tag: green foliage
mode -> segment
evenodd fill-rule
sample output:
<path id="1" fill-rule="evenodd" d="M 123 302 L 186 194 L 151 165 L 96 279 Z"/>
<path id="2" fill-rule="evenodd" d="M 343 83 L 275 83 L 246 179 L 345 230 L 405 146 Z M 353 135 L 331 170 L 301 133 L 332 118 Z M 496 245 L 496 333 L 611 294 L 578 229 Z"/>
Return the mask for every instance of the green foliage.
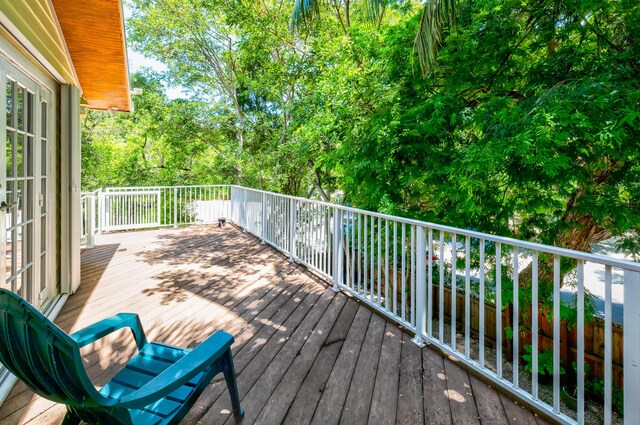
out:
<path id="1" fill-rule="evenodd" d="M 504 326 L 504 330 L 506 338 L 510 340 L 513 339 L 513 328 L 509 326 L 505 327 Z"/>
<path id="2" fill-rule="evenodd" d="M 598 378 L 592 379 L 585 382 L 586 393 L 587 392 L 598 401 L 602 402 L 604 400 L 605 390 L 605 383 L 603 379 Z M 622 417 L 624 414 L 624 397 L 623 390 L 615 385 L 612 385 L 612 404 L 614 411 L 618 412 Z"/>
<path id="3" fill-rule="evenodd" d="M 220 183 L 232 175 L 225 163 L 226 159 L 222 152 L 221 135 L 214 123 L 206 118 L 211 117 L 209 106 L 202 102 L 179 100 L 168 100 L 164 95 L 162 85 L 156 76 L 135 74 L 131 76 L 133 86 L 142 89 L 142 94 L 133 96 L 135 111 L 130 114 L 117 114 L 113 117 L 106 113 L 91 111 L 83 123 L 82 132 L 82 173 L 83 191 L 108 186 L 171 185 L 207 183 Z"/>
<path id="4" fill-rule="evenodd" d="M 553 353 L 553 349 L 547 349 L 543 351 L 538 353 L 538 373 L 544 375 L 553 376 L 554 368 L 553 360 L 554 361 Z M 525 370 L 531 373 L 533 370 L 533 365 L 532 346 L 528 344 L 524 346 L 525 352 L 522 357 L 525 364 Z M 562 376 L 565 372 L 564 367 L 560 366 L 560 373 Z"/>
<path id="5" fill-rule="evenodd" d="M 518 2 L 479 2 L 474 10 L 464 10 L 457 28 L 447 36 L 432 77 L 423 81 L 405 65 L 408 54 L 403 43 L 392 38 L 408 34 L 408 28 L 382 28 L 382 50 L 392 63 L 377 76 L 378 87 L 390 81 L 390 95 L 375 98 L 369 120 L 350 120 L 350 124 L 361 122 L 350 144 L 343 140 L 333 155 L 344 174 L 345 191 L 352 203 L 375 209 L 385 208 L 395 213 L 588 251 L 590 244 L 610 236 L 636 234 L 638 218 L 638 138 L 637 111 L 640 98 L 637 61 L 632 55 L 638 25 L 637 6 L 629 9 L 617 3 L 601 10 L 593 3 L 555 4 L 555 22 L 545 3 L 524 7 Z M 369 113 L 362 107 L 359 116 Z"/>
<path id="6" fill-rule="evenodd" d="M 293 33 L 288 29 L 291 5 L 268 0 L 258 3 L 239 0 L 132 0 L 133 15 L 128 24 L 134 48 L 169 65 L 166 81 L 188 87 L 195 102 L 204 101 L 193 112 L 184 104 L 178 111 L 212 132 L 202 139 L 215 148 L 202 158 L 212 178 L 299 195 L 329 198 L 342 192 L 344 202 L 357 207 L 586 251 L 593 242 L 620 235 L 619 249 L 636 252 L 640 239 L 640 67 L 640 5 L 630 0 L 603 3 L 590 0 L 533 2 L 486 0 L 475 2 L 427 2 L 424 6 L 409 2 L 327 3 L 309 2 L 297 5 L 321 10 L 323 16 Z M 432 61 L 427 78 L 423 78 L 411 44 L 424 23 L 420 10 L 437 5 L 444 9 L 431 11 L 438 22 L 429 32 L 441 40 L 437 62 Z M 135 169 L 144 163 L 139 142 L 136 148 L 124 144 L 113 157 Z M 540 292 L 548 298 L 553 259 L 540 257 Z M 165 126 L 144 133 L 154 146 L 178 128 Z M 126 135 L 113 130 L 114 140 L 127 139 L 145 123 L 135 121 Z M 512 270 L 503 266 L 503 292 L 512 286 Z M 530 283 L 523 274 L 520 280 L 525 300 Z M 116 181 L 128 180 L 127 171 L 114 173 Z M 197 167 L 201 157 L 185 148 Z M 562 264 L 563 276 L 572 266 Z M 179 136 L 170 146 L 180 146 Z"/>

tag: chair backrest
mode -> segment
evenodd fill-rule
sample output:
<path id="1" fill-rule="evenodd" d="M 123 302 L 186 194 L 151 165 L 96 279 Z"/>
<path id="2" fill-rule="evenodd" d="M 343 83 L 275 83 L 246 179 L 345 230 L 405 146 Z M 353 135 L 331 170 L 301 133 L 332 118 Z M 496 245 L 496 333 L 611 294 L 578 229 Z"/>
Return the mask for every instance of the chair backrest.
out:
<path id="1" fill-rule="evenodd" d="M 22 298 L 6 290 L 0 289 L 0 362 L 36 393 L 50 400 L 74 407 L 89 407 L 103 405 L 104 399 L 94 388 L 85 372 L 77 343 L 68 335 Z"/>

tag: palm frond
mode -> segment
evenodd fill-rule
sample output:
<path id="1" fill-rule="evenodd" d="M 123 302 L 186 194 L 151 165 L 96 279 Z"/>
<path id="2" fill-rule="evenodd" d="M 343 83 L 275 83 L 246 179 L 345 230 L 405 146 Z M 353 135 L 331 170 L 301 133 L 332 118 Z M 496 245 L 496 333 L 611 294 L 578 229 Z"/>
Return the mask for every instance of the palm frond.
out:
<path id="1" fill-rule="evenodd" d="M 385 9 L 388 3 L 388 0 L 367 0 L 367 6 L 369 18 L 371 21 L 375 22 L 379 21 L 381 16 Z"/>
<path id="2" fill-rule="evenodd" d="M 290 29 L 292 32 L 312 23 L 314 19 L 318 18 L 320 14 L 320 0 L 296 0 L 292 12 L 290 24 Z"/>
<path id="3" fill-rule="evenodd" d="M 457 0 L 427 0 L 424 6 L 421 18 L 419 29 L 414 42 L 415 49 L 418 57 L 423 77 L 434 67 L 437 58 L 438 46 L 442 44 L 442 32 L 446 26 L 455 22 L 457 15 Z"/>

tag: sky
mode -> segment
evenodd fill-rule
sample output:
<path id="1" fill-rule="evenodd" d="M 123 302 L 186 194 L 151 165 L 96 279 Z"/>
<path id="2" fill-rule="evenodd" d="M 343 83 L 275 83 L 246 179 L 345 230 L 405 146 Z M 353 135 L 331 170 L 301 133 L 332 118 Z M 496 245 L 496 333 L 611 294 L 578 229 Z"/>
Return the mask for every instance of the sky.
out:
<path id="1" fill-rule="evenodd" d="M 145 57 L 144 55 L 132 49 L 128 44 L 127 49 L 129 72 L 132 73 L 136 72 L 144 68 L 150 68 L 158 72 L 163 72 L 168 69 L 166 65 L 152 58 Z M 165 83 L 165 93 L 169 99 L 186 98 L 190 97 L 183 87 L 175 86 L 167 86 Z M 125 1 L 124 10 L 125 19 L 128 19 L 132 15 Z M 132 87 L 133 90 L 136 87 Z"/>
<path id="2" fill-rule="evenodd" d="M 154 59 L 146 57 L 140 53 L 135 51 L 128 46 L 128 52 L 129 72 L 132 73 L 136 72 L 144 68 L 150 68 L 158 72 L 163 72 L 167 70 L 167 66 L 164 64 Z M 169 99 L 186 98 L 190 97 L 182 87 L 177 86 L 172 86 L 170 87 L 165 84 L 165 93 Z"/>

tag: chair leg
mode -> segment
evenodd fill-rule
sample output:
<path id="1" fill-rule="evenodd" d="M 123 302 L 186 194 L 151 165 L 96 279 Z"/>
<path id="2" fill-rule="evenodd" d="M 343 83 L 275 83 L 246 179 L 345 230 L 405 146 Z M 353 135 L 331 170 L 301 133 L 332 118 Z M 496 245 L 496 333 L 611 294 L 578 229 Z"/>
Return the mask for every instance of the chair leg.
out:
<path id="1" fill-rule="evenodd" d="M 69 409 L 67 409 L 67 412 L 62 422 L 62 425 L 79 425 L 81 420 L 80 419 L 77 415 L 76 413 Z"/>
<path id="2" fill-rule="evenodd" d="M 222 357 L 222 361 L 223 371 L 228 389 L 230 395 L 234 414 L 237 418 L 241 418 L 244 416 L 244 412 L 240 405 L 240 401 L 237 386 L 237 384 L 231 349 L 229 348 Z"/>

